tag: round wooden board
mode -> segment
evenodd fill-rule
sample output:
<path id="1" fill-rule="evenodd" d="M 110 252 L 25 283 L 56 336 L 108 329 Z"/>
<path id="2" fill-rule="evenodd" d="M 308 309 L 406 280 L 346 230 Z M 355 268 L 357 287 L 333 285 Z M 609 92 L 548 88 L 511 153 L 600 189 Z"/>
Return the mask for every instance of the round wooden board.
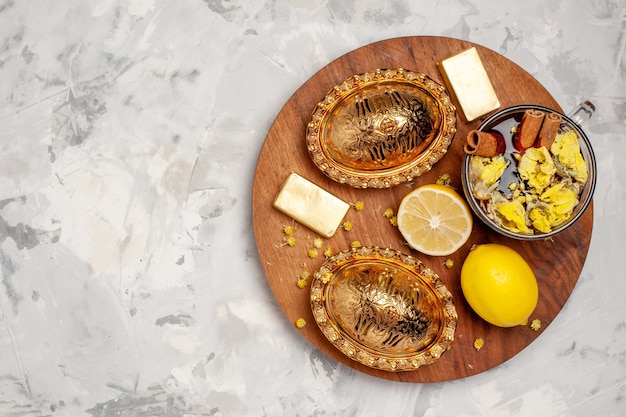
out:
<path id="1" fill-rule="evenodd" d="M 319 71 L 297 90 L 281 110 L 268 133 L 259 157 L 252 190 L 252 210 L 255 236 L 261 262 L 269 284 L 288 320 L 293 323 L 299 318 L 304 318 L 308 324 L 298 331 L 325 354 L 361 372 L 385 379 L 410 382 L 438 382 L 467 377 L 495 367 L 517 354 L 537 338 L 559 313 L 575 286 L 587 255 L 593 226 L 593 204 L 576 224 L 550 241 L 526 242 L 508 239 L 492 232 L 476 218 L 471 238 L 460 250 L 448 257 L 431 257 L 411 250 L 405 246 L 397 228 L 392 226 L 382 213 L 389 207 L 396 211 L 401 200 L 409 191 L 422 184 L 435 182 L 440 175 L 447 173 L 451 176 L 452 184 L 461 194 L 460 170 L 463 153 L 463 143 L 468 131 L 477 127 L 481 120 L 465 123 L 459 115 L 457 123 L 457 133 L 447 154 L 426 174 L 407 184 L 388 189 L 357 189 L 339 184 L 325 177 L 312 162 L 305 145 L 305 130 L 314 107 L 333 87 L 352 75 L 379 68 L 402 68 L 422 72 L 443 85 L 443 81 L 436 65 L 438 61 L 472 46 L 476 47 L 499 98 L 502 108 L 519 104 L 538 104 L 561 111 L 559 105 L 543 86 L 522 68 L 495 52 L 467 41 L 441 37 L 403 37 L 378 42 L 357 49 L 337 59 Z M 336 252 L 349 248 L 352 241 L 359 241 L 362 245 L 388 247 L 412 254 L 434 270 L 453 294 L 459 319 L 454 344 L 437 362 L 414 371 L 390 372 L 370 368 L 350 359 L 329 343 L 317 326 L 311 313 L 308 286 L 302 289 L 297 286 L 298 275 L 305 270 L 313 273 L 322 263 L 324 257 L 310 258 L 307 253 L 316 234 L 273 208 L 272 203 L 284 180 L 294 171 L 349 203 L 364 201 L 363 211 L 350 210 L 345 218 L 353 223 L 352 231 L 340 230 L 324 244 Z M 490 325 L 478 317 L 465 302 L 460 286 L 460 268 L 472 245 L 487 242 L 502 243 L 515 249 L 529 262 L 538 279 L 540 295 L 538 304 L 530 319 L 541 319 L 542 328 L 535 332 L 528 326 L 501 328 Z M 295 225 L 296 246 L 284 245 L 283 225 Z M 472 347 L 476 337 L 484 340 L 484 347 L 478 352 Z M 450 270 L 442 264 L 449 258 L 455 262 Z"/>

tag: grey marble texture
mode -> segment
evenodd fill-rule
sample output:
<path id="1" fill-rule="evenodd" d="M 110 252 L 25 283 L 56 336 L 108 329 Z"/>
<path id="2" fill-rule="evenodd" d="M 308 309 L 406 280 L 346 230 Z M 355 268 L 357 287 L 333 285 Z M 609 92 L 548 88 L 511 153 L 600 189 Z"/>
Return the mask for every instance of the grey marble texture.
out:
<path id="1" fill-rule="evenodd" d="M 626 277 L 624 265 L 626 217 L 626 2 L 622 0 L 429 1 L 317 0 L 232 1 L 224 0 L 86 0 L 82 1 L 0 0 L 0 415 L 9 417 L 52 416 L 186 416 L 543 416 L 623 416 L 626 412 Z M 257 256 L 251 221 L 251 191 L 256 159 L 272 121 L 291 94 L 320 68 L 347 52 L 374 41 L 412 35 L 438 35 L 466 39 L 499 52 L 534 75 L 567 110 L 586 97 L 597 105 L 597 113 L 585 126 L 594 146 L 599 167 L 591 248 L 579 281 L 563 311 L 535 343 L 504 364 L 472 378 L 436 384 L 406 384 L 377 379 L 336 363 L 311 346 L 285 318 L 270 291 Z"/>

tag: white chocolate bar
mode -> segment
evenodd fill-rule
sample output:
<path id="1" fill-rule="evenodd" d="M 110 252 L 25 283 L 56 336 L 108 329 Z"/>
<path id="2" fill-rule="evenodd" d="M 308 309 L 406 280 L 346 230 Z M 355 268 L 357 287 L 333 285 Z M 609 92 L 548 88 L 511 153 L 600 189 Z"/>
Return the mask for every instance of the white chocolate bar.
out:
<path id="1" fill-rule="evenodd" d="M 332 237 L 343 220 L 348 210 L 350 205 L 327 191 L 297 174 L 291 173 L 283 184 L 274 201 L 273 206 L 296 221 L 325 237 Z"/>
<path id="2" fill-rule="evenodd" d="M 466 121 L 470 122 L 499 108 L 500 104 L 492 84 L 475 47 L 471 47 L 439 62 L 438 67 L 451 94 L 459 106 Z"/>

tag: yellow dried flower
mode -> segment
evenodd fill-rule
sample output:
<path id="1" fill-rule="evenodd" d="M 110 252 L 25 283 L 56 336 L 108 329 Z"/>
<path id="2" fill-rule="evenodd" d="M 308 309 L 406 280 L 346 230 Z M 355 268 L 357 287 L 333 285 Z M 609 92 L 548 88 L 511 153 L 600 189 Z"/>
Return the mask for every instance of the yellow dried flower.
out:
<path id="1" fill-rule="evenodd" d="M 444 263 L 443 265 L 449 269 L 453 267 L 454 265 L 454 261 L 451 259 L 447 259 Z"/>
<path id="2" fill-rule="evenodd" d="M 393 210 L 390 208 L 388 208 L 384 211 L 383 216 L 385 216 L 387 218 L 391 218 L 393 215 Z"/>
<path id="3" fill-rule="evenodd" d="M 484 340 L 482 338 L 478 338 L 474 340 L 473 346 L 476 351 L 478 351 L 482 348 L 484 344 Z"/>
<path id="4" fill-rule="evenodd" d="M 288 236 L 292 235 L 293 231 L 293 227 L 291 226 L 284 226 L 283 229 L 284 234 Z"/>
<path id="5" fill-rule="evenodd" d="M 355 210 L 359 211 L 363 210 L 364 206 L 364 205 L 363 201 L 357 201 L 354 205 Z"/>
<path id="6" fill-rule="evenodd" d="M 351 243 L 351 247 L 353 248 L 357 248 L 361 246 L 361 243 L 358 241 L 354 241 Z"/>
<path id="7" fill-rule="evenodd" d="M 329 247 L 325 249 L 323 253 L 325 257 L 331 257 L 333 254 L 333 252 L 331 248 Z"/>
<path id="8" fill-rule="evenodd" d="M 448 173 L 444 173 L 437 178 L 436 183 L 436 184 L 440 185 L 444 185 L 446 186 L 450 184 L 450 176 Z"/>
<path id="9" fill-rule="evenodd" d="M 309 249 L 307 253 L 308 257 L 311 258 L 317 258 L 318 254 L 318 251 L 315 249 Z"/>
<path id="10" fill-rule="evenodd" d="M 295 321 L 295 325 L 296 327 L 301 329 L 302 328 L 306 325 L 306 323 L 305 319 L 301 318 L 299 318 Z"/>
<path id="11" fill-rule="evenodd" d="M 314 247 L 318 249 L 322 248 L 324 242 L 322 238 L 315 238 L 313 242 Z"/>
<path id="12" fill-rule="evenodd" d="M 296 242 L 296 241 L 295 237 L 291 236 L 290 237 L 286 239 L 287 246 L 288 245 L 292 247 L 295 246 Z"/>
<path id="13" fill-rule="evenodd" d="M 320 277 L 321 281 L 325 284 L 329 282 L 332 275 L 330 272 L 327 272 Z"/>
<path id="14" fill-rule="evenodd" d="M 303 288 L 307 285 L 310 274 L 308 271 L 304 271 L 300 273 L 298 277 L 297 285 L 299 288 Z"/>
<path id="15" fill-rule="evenodd" d="M 342 226 L 343 226 L 344 230 L 349 231 L 351 231 L 353 226 L 351 222 L 349 221 L 345 221 Z"/>
<path id="16" fill-rule="evenodd" d="M 537 331 L 541 328 L 542 324 L 540 320 L 538 319 L 533 319 L 530 325 L 531 330 Z"/>
<path id="17" fill-rule="evenodd" d="M 389 220 L 390 224 L 395 227 L 396 225 L 397 227 L 397 216 L 392 216 Z"/>

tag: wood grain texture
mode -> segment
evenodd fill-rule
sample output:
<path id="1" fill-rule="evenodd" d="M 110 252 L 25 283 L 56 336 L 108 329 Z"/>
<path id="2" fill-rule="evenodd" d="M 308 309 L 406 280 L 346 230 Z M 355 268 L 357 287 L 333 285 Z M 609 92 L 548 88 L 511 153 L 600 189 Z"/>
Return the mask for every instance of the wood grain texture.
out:
<path id="1" fill-rule="evenodd" d="M 475 45 L 490 77 L 503 108 L 520 104 L 536 104 L 560 110 L 559 105 L 544 87 L 522 68 L 495 52 L 470 42 L 442 37 L 406 37 L 386 40 L 365 46 L 340 57 L 319 71 L 297 90 L 280 111 L 269 131 L 259 156 L 252 191 L 252 214 L 259 256 L 269 284 L 288 320 L 292 323 L 303 317 L 308 324 L 298 331 L 316 347 L 334 359 L 362 372 L 385 379 L 410 382 L 437 382 L 467 377 L 492 368 L 511 358 L 535 340 L 553 320 L 565 304 L 577 282 L 588 251 L 593 225 L 593 203 L 576 224 L 550 241 L 524 242 L 503 237 L 491 231 L 476 218 L 470 240 L 451 257 L 430 257 L 404 247 L 400 233 L 381 213 L 391 207 L 395 212 L 402 198 L 420 184 L 433 183 L 443 172 L 451 175 L 452 185 L 461 193 L 460 173 L 464 140 L 469 130 L 477 128 L 481 120 L 465 123 L 458 117 L 456 135 L 448 152 L 432 171 L 416 179 L 410 184 L 382 190 L 356 189 L 336 183 L 323 175 L 310 160 L 305 144 L 306 127 L 314 107 L 333 87 L 352 75 L 379 68 L 402 68 L 425 73 L 434 80 L 444 84 L 435 62 Z M 304 227 L 296 224 L 294 235 L 298 241 L 294 247 L 285 246 L 282 225 L 292 225 L 294 221 L 271 207 L 273 200 L 283 181 L 293 171 L 350 203 L 363 200 L 365 208 L 361 211 L 350 210 L 345 218 L 353 223 L 353 231 L 340 230 L 324 243 L 336 252 L 349 248 L 351 241 L 358 241 L 363 245 L 388 247 L 412 254 L 434 270 L 453 294 L 459 320 L 453 347 L 435 363 L 414 371 L 393 373 L 369 368 L 349 359 L 328 342 L 315 323 L 310 308 L 308 287 L 301 289 L 296 284 L 299 274 L 305 270 L 313 272 L 323 263 L 323 256 L 313 259 L 306 256 L 316 235 Z M 525 325 L 507 329 L 490 325 L 479 318 L 464 301 L 460 286 L 460 268 L 472 245 L 487 242 L 502 243 L 515 249 L 529 262 L 538 279 L 540 295 L 537 307 L 531 318 L 541 319 L 543 326 L 537 333 Z M 480 352 L 473 349 L 473 341 L 479 337 L 486 342 Z M 454 266 L 448 270 L 443 264 L 447 258 L 454 260 Z"/>

